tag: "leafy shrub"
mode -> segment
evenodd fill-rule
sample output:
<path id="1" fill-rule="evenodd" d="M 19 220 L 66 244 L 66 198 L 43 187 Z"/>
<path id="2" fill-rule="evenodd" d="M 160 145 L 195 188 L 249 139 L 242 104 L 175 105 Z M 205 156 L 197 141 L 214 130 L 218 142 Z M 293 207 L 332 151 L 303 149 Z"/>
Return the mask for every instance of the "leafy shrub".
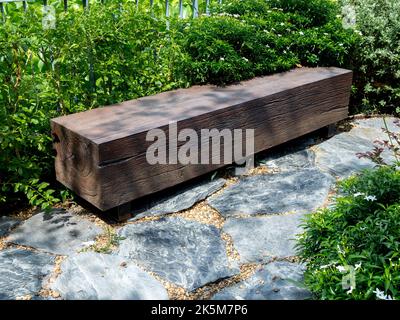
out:
<path id="1" fill-rule="evenodd" d="M 0 202 L 11 202 L 26 199 L 32 204 L 47 207 L 67 196 L 66 192 L 54 192 L 55 186 L 49 122 L 51 118 L 181 87 L 205 83 L 225 84 L 292 68 L 299 64 L 307 66 L 326 65 L 345 66 L 355 39 L 354 33 L 341 27 L 340 21 L 329 13 L 333 6 L 330 0 L 312 0 L 292 7 L 284 6 L 291 1 L 275 1 L 273 6 L 264 0 L 244 1 L 236 0 L 228 1 L 221 7 L 211 7 L 212 16 L 201 16 L 197 19 L 176 19 L 178 1 L 173 1 L 172 16 L 168 22 L 162 17 L 165 8 L 156 1 L 152 11 L 141 1 L 138 10 L 132 2 L 122 3 L 116 0 L 108 0 L 104 5 L 99 2 L 91 2 L 90 10 L 84 10 L 76 3 L 71 3 L 67 12 L 63 12 L 63 1 L 54 1 L 57 19 L 55 29 L 43 29 L 41 4 L 29 4 L 27 14 L 21 10 L 22 3 L 7 4 L 7 20 L 0 24 L 0 180 L 1 184 Z M 322 14 L 316 9 L 324 2 L 330 8 Z M 186 16 L 192 14 L 187 5 L 192 1 L 185 1 Z M 205 13 L 204 5 L 199 8 Z"/>
<path id="2" fill-rule="evenodd" d="M 320 210 L 314 214 L 307 216 L 304 224 L 305 232 L 299 237 L 299 248 L 301 257 L 307 264 L 307 270 L 305 274 L 305 283 L 319 299 L 400 299 L 400 173 L 395 167 L 387 166 L 382 166 L 377 169 L 365 171 L 340 183 L 341 194 L 332 208 Z M 355 273 L 355 286 L 351 288 L 342 288 L 343 271 L 349 271 L 348 266 L 352 267 Z"/>
<path id="3" fill-rule="evenodd" d="M 274 7 L 262 0 L 248 1 L 233 0 L 222 6 L 214 9 L 211 17 L 201 17 L 195 20 L 184 22 L 181 28 L 183 34 L 181 44 L 192 60 L 187 68 L 192 83 L 207 83 L 224 84 L 242 80 L 257 76 L 288 70 L 300 64 L 307 66 L 348 66 L 347 57 L 356 39 L 356 35 L 351 31 L 342 28 L 341 20 L 331 13 L 325 24 L 319 21 L 318 26 L 312 20 L 316 11 L 305 9 L 324 2 L 327 6 L 319 17 L 324 15 L 325 10 L 337 13 L 338 7 L 332 5 L 331 1 L 306 1 L 299 10 L 295 9 L 289 12 L 277 7 L 277 2 L 274 2 Z M 285 3 L 291 3 L 291 1 L 279 1 L 280 5 L 286 9 Z"/>
<path id="4" fill-rule="evenodd" d="M 297 13 L 304 16 L 309 17 L 310 25 L 313 26 L 322 26 L 326 24 L 334 18 L 337 13 L 337 6 L 334 1 L 318 0 L 311 1 L 307 0 L 267 0 L 271 7 L 275 7 L 280 8 L 286 12 L 290 12 Z"/>
<path id="5" fill-rule="evenodd" d="M 92 5 L 90 11 L 84 12 L 79 8 L 72 7 L 67 13 L 58 12 L 56 29 L 43 29 L 41 23 L 42 14 L 40 8 L 32 8 L 25 14 L 20 10 L 4 23 L 0 25 L 0 141 L 1 147 L 0 160 L 1 200 L 19 200 L 24 193 L 32 205 L 48 206 L 60 199 L 60 195 L 53 196 L 54 191 L 49 188 L 53 181 L 53 164 L 49 123 L 51 118 L 58 116 L 135 98 L 188 85 L 184 73 L 178 74 L 180 69 L 176 64 L 185 60 L 185 56 L 167 31 L 165 22 L 155 19 L 145 12 L 137 12 L 132 5 L 120 11 L 118 5 L 109 4 L 106 11 L 101 5 Z"/>
<path id="6" fill-rule="evenodd" d="M 354 72 L 354 81 L 356 90 L 353 96 L 353 108 L 352 112 L 359 112 L 400 113 L 400 2 L 397 0 L 341 0 L 342 5 L 351 5 L 355 8 L 356 16 L 356 28 L 361 32 L 362 37 L 356 46 L 356 49 L 353 54 Z"/>

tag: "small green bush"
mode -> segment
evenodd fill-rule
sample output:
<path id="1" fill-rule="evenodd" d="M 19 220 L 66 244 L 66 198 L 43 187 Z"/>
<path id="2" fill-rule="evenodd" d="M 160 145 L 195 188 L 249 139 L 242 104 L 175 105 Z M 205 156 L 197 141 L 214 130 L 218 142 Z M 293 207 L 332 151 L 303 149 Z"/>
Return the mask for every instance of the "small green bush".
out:
<path id="1" fill-rule="evenodd" d="M 355 9 L 356 15 L 356 28 L 362 35 L 352 55 L 354 67 L 354 79 L 355 91 L 352 98 L 352 113 L 360 112 L 371 113 L 387 113 L 396 114 L 400 113 L 400 1 L 396 0 L 341 0 L 342 5 L 351 5 Z"/>
<path id="2" fill-rule="evenodd" d="M 306 217 L 304 224 L 305 231 L 299 238 L 299 252 L 303 261 L 307 263 L 307 270 L 305 274 L 305 284 L 315 295 L 319 299 L 400 299 L 400 173 L 394 166 L 382 166 L 376 169 L 366 171 L 358 175 L 345 180 L 339 184 L 340 194 L 332 208 L 323 209 Z M 355 273 L 355 286 L 351 288 L 342 288 L 343 271 L 348 270 L 348 266 L 352 267 Z"/>

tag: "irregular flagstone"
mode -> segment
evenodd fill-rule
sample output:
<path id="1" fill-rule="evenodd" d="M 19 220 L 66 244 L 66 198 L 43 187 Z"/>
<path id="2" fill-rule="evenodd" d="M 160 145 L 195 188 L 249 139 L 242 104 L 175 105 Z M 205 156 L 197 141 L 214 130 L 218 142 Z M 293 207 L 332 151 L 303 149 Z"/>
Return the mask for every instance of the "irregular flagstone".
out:
<path id="1" fill-rule="evenodd" d="M 302 300 L 311 298 L 310 292 L 302 287 L 304 266 L 299 264 L 282 261 L 275 262 L 272 262 L 256 271 L 256 273 L 249 278 L 234 285 L 223 289 L 214 296 L 211 300 Z"/>
<path id="2" fill-rule="evenodd" d="M 0 251 L 0 300 L 9 300 L 28 295 L 32 296 L 38 294 L 42 286 L 45 276 L 50 274 L 54 267 L 54 256 L 45 253 L 13 248 Z"/>
<path id="3" fill-rule="evenodd" d="M 127 225 L 120 229 L 118 234 L 126 239 L 121 241 L 116 254 L 132 260 L 144 268 L 157 274 L 167 280 L 190 291 L 217 280 L 231 276 L 240 272 L 238 266 L 230 266 L 227 256 L 225 243 L 221 238 L 220 232 L 216 227 L 177 217 L 169 217 L 154 221 Z"/>
<path id="4" fill-rule="evenodd" d="M 218 179 L 205 183 L 204 182 L 193 186 L 187 187 L 183 190 L 178 191 L 171 195 L 169 195 L 157 201 L 153 201 L 131 213 L 135 215 L 130 221 L 133 221 L 148 216 L 157 216 L 181 211 L 189 208 L 199 201 L 203 200 L 223 187 L 225 183 L 225 179 Z"/>
<path id="5" fill-rule="evenodd" d="M 208 199 L 208 203 L 226 217 L 242 215 L 270 214 L 283 213 L 292 211 L 299 212 L 311 212 L 323 205 L 334 182 L 332 177 L 313 168 L 295 171 L 291 171 L 253 176 L 244 178 L 237 183 L 229 187 L 219 195 Z"/>
<path id="6" fill-rule="evenodd" d="M 63 299 L 72 300 L 167 300 L 168 296 L 167 292 L 160 282 L 153 277 L 122 257 L 91 252 L 87 252 L 70 256 L 61 264 L 61 274 L 51 286 L 52 289 L 60 294 Z"/>
<path id="7" fill-rule="evenodd" d="M 299 214 L 289 214 L 285 215 L 276 215 L 261 217 L 237 218 L 228 218 L 223 227 L 223 231 L 227 233 L 232 237 L 234 246 L 237 250 L 240 256 L 241 263 L 265 263 L 276 257 L 280 258 L 287 257 L 291 257 L 296 255 L 295 245 L 296 241 L 296 235 L 302 232 L 301 225 L 301 218 L 305 215 Z"/>
<path id="8" fill-rule="evenodd" d="M 389 139 L 387 134 L 380 130 L 374 129 L 375 128 L 359 127 L 355 127 L 348 133 L 351 135 L 359 137 L 362 137 L 369 140 L 370 142 L 370 149 L 367 151 L 372 151 L 372 150 L 374 146 L 373 142 L 377 140 L 384 141 L 388 141 Z M 387 150 L 389 149 L 384 149 L 383 154 L 382 152 L 381 156 L 386 163 L 393 163 L 395 160 L 395 158 L 392 152 L 393 151 Z"/>
<path id="9" fill-rule="evenodd" d="M 77 215 L 73 215 L 67 211 L 63 210 L 54 210 L 49 213 L 41 212 L 31 217 L 11 232 L 7 240 L 8 242 L 40 249 L 54 254 L 67 255 L 71 254 L 84 247 L 86 242 L 93 240 L 102 233 L 102 229 L 91 222 Z"/>
<path id="10" fill-rule="evenodd" d="M 291 153 L 281 154 L 275 155 L 270 157 L 265 160 L 264 164 L 268 167 L 277 168 L 283 170 L 289 170 L 306 168 L 310 168 L 314 166 L 315 158 L 313 151 L 306 149 L 307 150 L 302 150 Z"/>
<path id="11" fill-rule="evenodd" d="M 12 228 L 16 227 L 20 222 L 19 220 L 12 218 L 4 216 L 1 216 L 0 219 L 0 237 L 2 237 L 8 234 Z"/>
<path id="12" fill-rule="evenodd" d="M 378 131 L 382 132 L 382 128 L 384 128 L 385 127 L 384 122 L 382 117 L 374 117 L 376 118 L 359 119 L 354 121 L 354 123 L 357 127 L 370 128 L 375 129 Z M 400 131 L 400 127 L 398 127 L 394 122 L 399 119 L 398 118 L 392 117 L 387 117 L 385 118 L 388 129 L 393 132 L 398 132 Z"/>
<path id="13" fill-rule="evenodd" d="M 390 141 L 387 133 L 382 130 L 384 126 L 383 120 L 379 118 L 374 118 L 372 119 L 367 119 L 357 122 L 357 126 L 353 128 L 349 133 L 355 136 L 361 137 L 370 141 L 370 148 L 372 151 L 373 145 L 374 140 L 386 141 Z M 388 163 L 393 163 L 395 160 L 393 153 L 389 150 L 385 149 L 381 156 Z M 393 122 L 395 118 L 390 118 L 386 120 L 388 128 L 391 132 L 400 133 L 400 127 L 396 126 Z M 379 123 L 381 126 L 379 128 Z"/>
<path id="14" fill-rule="evenodd" d="M 387 134 L 382 131 L 384 124 L 382 118 L 368 118 L 354 121 L 355 127 L 348 132 L 341 133 L 329 139 L 316 146 L 314 150 L 316 154 L 316 165 L 322 169 L 327 171 L 336 176 L 343 178 L 347 177 L 364 169 L 372 168 L 376 165 L 368 159 L 357 157 L 356 153 L 364 153 L 373 149 L 373 143 L 376 139 L 383 140 L 388 140 Z M 400 128 L 393 122 L 397 119 L 389 116 L 386 120 L 388 129 L 393 132 L 400 132 Z M 394 157 L 390 151 L 385 150 L 382 155 L 383 159 L 390 164 L 394 161 Z"/>
<path id="15" fill-rule="evenodd" d="M 362 153 L 372 150 L 373 146 L 372 141 L 356 135 L 356 134 L 349 132 L 345 132 L 334 136 L 334 137 L 321 143 L 315 147 L 314 151 L 316 155 L 315 161 L 317 166 L 323 170 L 325 170 L 332 174 L 341 178 L 344 178 L 349 176 L 364 169 L 372 168 L 376 165 L 368 159 L 362 158 L 358 158 L 356 154 L 361 152 Z"/>

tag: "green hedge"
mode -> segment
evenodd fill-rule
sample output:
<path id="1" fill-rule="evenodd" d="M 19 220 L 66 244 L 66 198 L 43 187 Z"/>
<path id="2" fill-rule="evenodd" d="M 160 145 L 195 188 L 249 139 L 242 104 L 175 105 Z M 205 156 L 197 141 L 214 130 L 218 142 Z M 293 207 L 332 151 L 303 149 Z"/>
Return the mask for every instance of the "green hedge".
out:
<path id="1" fill-rule="evenodd" d="M 51 118 L 181 87 L 206 83 L 224 84 L 293 68 L 300 64 L 307 66 L 327 65 L 346 66 L 356 35 L 350 30 L 343 30 L 340 19 L 336 17 L 338 10 L 330 0 L 298 1 L 292 8 L 293 1 L 224 1 L 225 5 L 213 7 L 211 16 L 202 16 L 195 20 L 171 18 L 168 30 L 166 21 L 161 15 L 163 8 L 156 7 L 152 14 L 143 7 L 137 10 L 131 1 L 124 4 L 109 0 L 105 5 L 93 3 L 87 13 L 77 6 L 71 6 L 67 13 L 62 12 L 62 1 L 57 2 L 56 29 L 42 29 L 41 5 L 30 5 L 26 14 L 19 10 L 8 10 L 6 23 L 0 23 L 0 179 L 1 183 L 0 202 L 10 203 L 27 199 L 33 205 L 49 206 L 67 195 L 64 191 L 60 194 L 54 182 L 53 161 L 49 123 Z"/>

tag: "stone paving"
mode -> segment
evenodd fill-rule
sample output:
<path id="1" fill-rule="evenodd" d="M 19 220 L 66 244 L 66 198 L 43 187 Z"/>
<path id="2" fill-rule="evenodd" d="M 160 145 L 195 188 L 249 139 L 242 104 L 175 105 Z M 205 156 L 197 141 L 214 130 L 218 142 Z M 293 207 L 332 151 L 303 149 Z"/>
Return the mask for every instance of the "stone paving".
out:
<path id="1" fill-rule="evenodd" d="M 129 300 L 139 300 L 152 299 L 165 300 L 169 298 L 166 290 L 159 281 L 139 268 L 131 261 L 117 255 L 102 254 L 91 252 L 85 252 L 78 254 L 73 254 L 62 264 L 60 276 L 56 280 L 50 287 L 60 293 L 61 297 L 65 299 L 108 300 L 108 299 Z"/>
<path id="2" fill-rule="evenodd" d="M 135 209 L 136 216 L 124 224 L 107 224 L 88 212 L 82 214 L 70 209 L 55 209 L 48 213 L 40 212 L 23 221 L 12 217 L 0 217 L 0 299 L 174 299 L 178 298 L 227 299 L 310 299 L 311 295 L 301 284 L 305 266 L 296 262 L 296 235 L 302 232 L 300 224 L 304 215 L 329 204 L 337 180 L 374 165 L 371 161 L 357 158 L 356 153 L 371 150 L 375 138 L 387 139 L 381 128 L 383 123 L 380 117 L 353 121 L 351 130 L 321 141 L 316 136 L 298 140 L 294 146 L 287 146 L 266 154 L 260 162 L 260 169 L 243 176 L 218 175 L 225 177 L 205 180 L 174 190 Z M 209 218 L 206 223 L 194 214 L 201 208 Z M 388 127 L 394 131 L 399 130 L 389 118 Z M 106 250 L 99 250 L 101 242 L 106 240 Z M 385 152 L 384 159 L 391 161 L 391 155 Z M 192 215 L 184 214 L 191 209 Z"/>

